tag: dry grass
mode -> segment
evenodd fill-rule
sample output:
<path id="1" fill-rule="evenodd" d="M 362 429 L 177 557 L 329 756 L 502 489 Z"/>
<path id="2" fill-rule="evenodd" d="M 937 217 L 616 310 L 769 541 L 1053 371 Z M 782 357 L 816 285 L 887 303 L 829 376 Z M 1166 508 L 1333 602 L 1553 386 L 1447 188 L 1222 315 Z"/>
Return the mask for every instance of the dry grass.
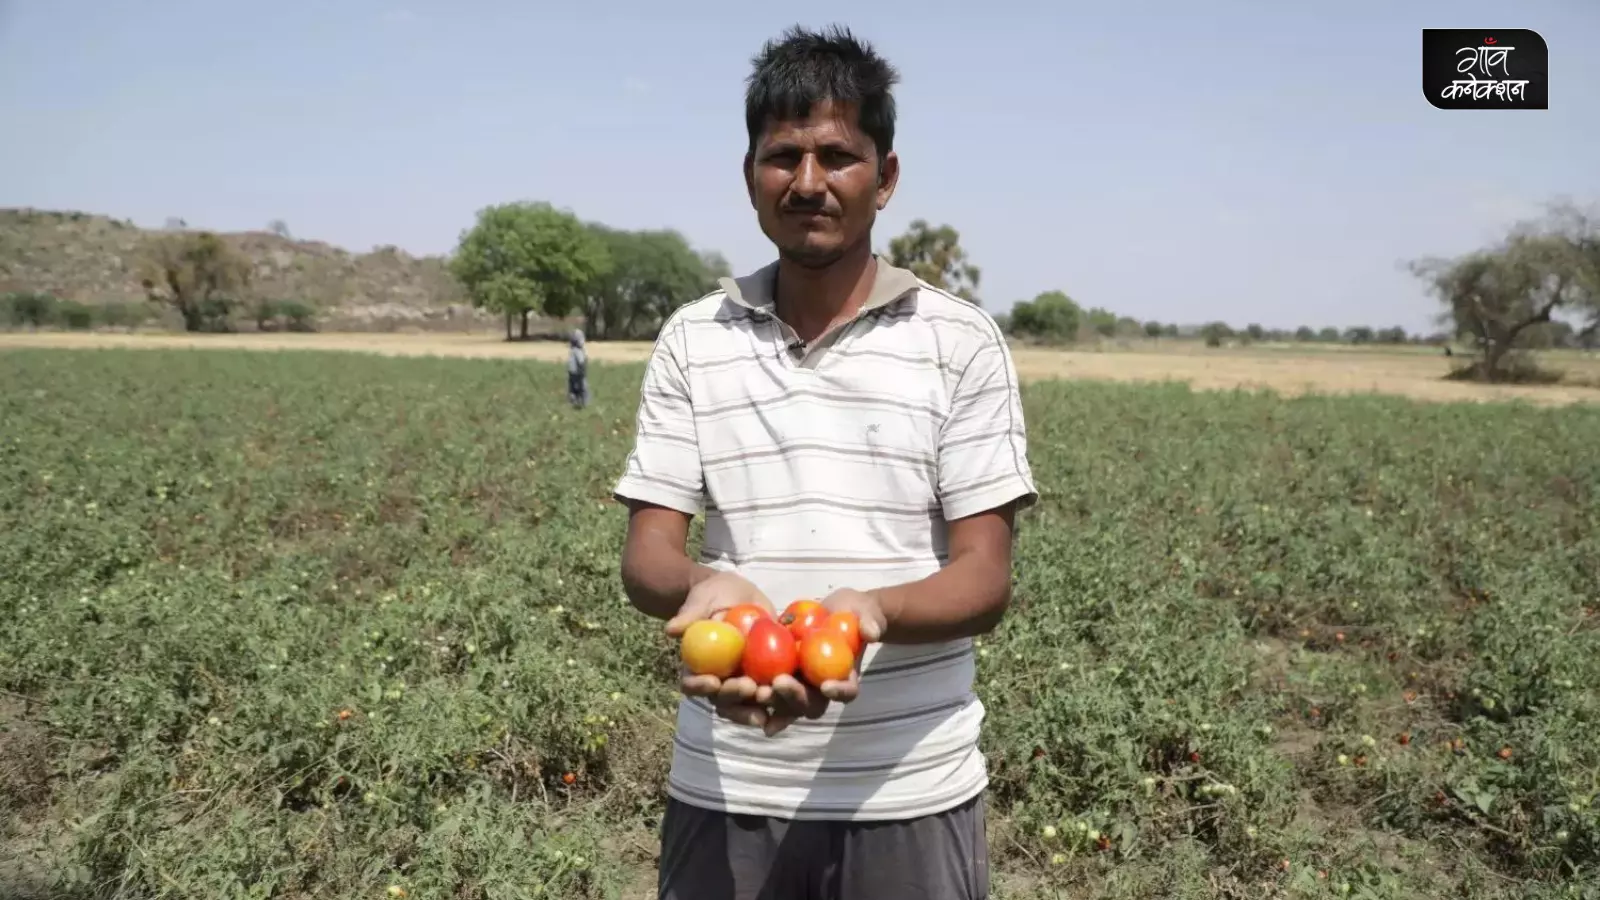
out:
<path id="1" fill-rule="evenodd" d="M 1397 394 L 1427 401 L 1481 401 L 1523 399 L 1543 406 L 1600 401 L 1600 355 L 1564 352 L 1545 354 L 1547 364 L 1566 371 L 1566 378 L 1557 385 L 1483 385 L 1443 380 L 1453 361 L 1434 350 L 1276 347 L 1209 349 L 1190 342 L 1175 342 L 1160 346 L 1098 352 L 1019 347 L 1014 354 L 1020 375 L 1027 380 L 1058 378 L 1142 382 L 1182 381 L 1199 390 L 1268 389 L 1284 395 L 1374 393 Z M 125 347 L 277 350 L 300 349 L 355 351 L 400 356 L 565 359 L 566 346 L 552 342 L 509 343 L 495 333 L 440 334 L 362 333 L 189 335 L 169 334 L 45 333 L 0 333 L 0 348 L 29 346 L 67 348 Z M 644 342 L 591 343 L 589 353 L 596 362 L 638 362 L 647 358 L 651 344 Z"/>

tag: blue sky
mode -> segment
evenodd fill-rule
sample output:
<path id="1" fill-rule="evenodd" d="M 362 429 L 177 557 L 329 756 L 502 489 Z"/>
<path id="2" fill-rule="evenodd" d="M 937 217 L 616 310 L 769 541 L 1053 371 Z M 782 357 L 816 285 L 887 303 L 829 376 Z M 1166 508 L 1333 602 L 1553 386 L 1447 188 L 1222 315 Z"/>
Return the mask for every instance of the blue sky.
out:
<path id="1" fill-rule="evenodd" d="M 880 246 L 917 216 L 954 225 L 984 276 L 979 293 L 992 311 L 1050 288 L 1145 320 L 1429 327 L 1437 306 L 1401 264 L 1420 255 L 1469 251 L 1559 196 L 1600 202 L 1600 55 L 1600 2 L 1429 0 L 1321 3 L 1206 2 L 1012 4 L 810 3 L 801 8 L 746 2 L 543 4 L 497 0 L 352 0 L 230 4 L 192 0 L 0 0 L 0 205 L 82 209 L 158 226 L 171 215 L 201 227 L 239 231 L 283 218 L 295 235 L 362 250 L 390 242 L 415 253 L 447 253 L 482 205 L 539 198 L 618 227 L 678 227 L 698 246 L 721 250 L 741 272 L 772 258 L 742 190 L 742 90 L 751 55 L 788 25 L 848 24 L 899 67 L 901 187 L 878 227 Z M 1433 110 L 1420 93 L 1420 28 L 1488 26 L 1539 29 L 1551 47 L 1551 111 L 1490 113 Z"/>

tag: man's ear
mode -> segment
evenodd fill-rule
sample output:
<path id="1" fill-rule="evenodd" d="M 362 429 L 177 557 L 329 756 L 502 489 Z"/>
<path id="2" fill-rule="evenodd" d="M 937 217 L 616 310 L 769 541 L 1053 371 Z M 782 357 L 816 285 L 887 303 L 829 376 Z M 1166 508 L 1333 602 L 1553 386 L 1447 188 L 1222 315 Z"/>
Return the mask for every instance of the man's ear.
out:
<path id="1" fill-rule="evenodd" d="M 756 207 L 756 200 L 753 173 L 753 151 L 749 151 L 744 155 L 743 166 L 743 176 L 746 184 L 747 192 L 752 208 Z"/>
<path id="2" fill-rule="evenodd" d="M 876 200 L 877 209 L 881 210 L 886 207 L 896 187 L 900 173 L 899 157 L 895 151 L 891 150 L 880 159 L 878 167 L 878 184 Z"/>

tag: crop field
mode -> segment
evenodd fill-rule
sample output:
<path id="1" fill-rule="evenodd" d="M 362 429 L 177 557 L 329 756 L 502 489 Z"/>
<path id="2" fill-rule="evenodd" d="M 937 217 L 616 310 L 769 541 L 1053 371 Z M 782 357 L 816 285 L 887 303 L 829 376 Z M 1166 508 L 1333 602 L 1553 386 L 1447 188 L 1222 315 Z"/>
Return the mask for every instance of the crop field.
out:
<path id="1" fill-rule="evenodd" d="M 592 408 L 566 408 L 563 369 L 549 362 L 335 353 L 13 348 L 0 350 L 0 898 L 649 898 L 675 696 L 676 648 L 621 596 L 617 570 L 625 513 L 608 496 L 631 442 L 640 364 L 594 366 Z M 1043 499 L 1021 519 L 1014 608 L 982 645 L 977 690 L 989 709 L 983 745 L 992 770 L 990 838 L 996 898 L 1596 898 L 1600 881 L 1600 408 L 1192 390 L 1182 385 L 1051 379 L 1025 386 L 1032 458 Z"/>
<path id="2" fill-rule="evenodd" d="M 1018 346 L 1013 350 L 1019 374 L 1024 380 L 1075 378 L 1135 383 L 1185 383 L 1197 389 L 1267 389 L 1283 395 L 1381 393 L 1434 401 L 1479 401 L 1524 400 L 1541 405 L 1600 403 L 1600 353 L 1551 349 L 1538 354 L 1541 362 L 1563 374 L 1559 384 L 1533 385 L 1463 383 L 1444 380 L 1453 362 L 1434 347 L 1354 347 L 1346 345 L 1264 344 L 1223 349 L 1205 347 L 1199 340 L 1139 340 L 1111 342 L 1105 347 L 1066 349 Z M 80 348 L 132 347 L 158 349 L 336 350 L 408 357 L 478 358 L 564 361 L 566 345 L 554 342 L 507 342 L 497 333 L 248 333 L 205 335 L 152 331 L 136 332 L 0 332 L 0 350 L 19 347 Z M 649 357 L 649 342 L 609 341 L 589 344 L 589 357 L 597 363 L 638 362 Z"/>

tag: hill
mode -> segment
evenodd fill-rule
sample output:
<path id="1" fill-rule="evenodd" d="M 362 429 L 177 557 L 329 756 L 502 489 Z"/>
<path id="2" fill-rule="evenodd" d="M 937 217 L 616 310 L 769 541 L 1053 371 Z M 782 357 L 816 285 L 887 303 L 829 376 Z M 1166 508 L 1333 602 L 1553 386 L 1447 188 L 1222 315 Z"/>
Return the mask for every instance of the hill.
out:
<path id="1" fill-rule="evenodd" d="M 319 320 L 332 327 L 365 329 L 478 327 L 496 320 L 471 308 L 460 286 L 447 270 L 444 257 L 415 257 L 389 245 L 367 253 L 356 253 L 321 242 L 300 240 L 267 231 L 225 233 L 221 236 L 249 260 L 252 268 L 251 298 L 301 302 L 316 308 Z M 90 305 L 143 301 L 140 268 L 150 240 L 163 232 L 138 227 L 131 222 L 82 212 L 0 207 L 0 292 L 42 292 Z"/>

